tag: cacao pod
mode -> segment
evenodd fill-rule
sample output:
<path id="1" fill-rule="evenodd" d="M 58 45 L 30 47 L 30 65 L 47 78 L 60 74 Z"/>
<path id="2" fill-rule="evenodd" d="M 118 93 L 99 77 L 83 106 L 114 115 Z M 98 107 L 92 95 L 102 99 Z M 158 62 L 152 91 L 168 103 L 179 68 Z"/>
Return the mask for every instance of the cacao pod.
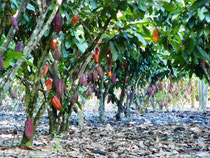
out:
<path id="1" fill-rule="evenodd" d="M 182 82 L 182 78 L 181 77 L 180 82 Z"/>
<path id="2" fill-rule="evenodd" d="M 62 107 L 62 106 L 59 99 L 55 96 L 54 96 L 51 102 L 54 108 L 60 111 Z"/>
<path id="3" fill-rule="evenodd" d="M 93 86 L 89 87 L 89 88 L 88 92 L 89 96 L 92 95 L 93 91 L 94 93 L 94 87 Z"/>
<path id="4" fill-rule="evenodd" d="M 71 102 L 73 105 L 78 99 L 78 95 L 76 91 L 72 97 Z"/>
<path id="5" fill-rule="evenodd" d="M 111 71 L 107 71 L 107 74 L 110 79 L 112 75 L 111 72 Z"/>
<path id="6" fill-rule="evenodd" d="M 49 79 L 45 81 L 45 83 L 47 87 L 47 91 L 49 91 L 51 89 L 53 81 L 53 79 L 49 78 Z"/>
<path id="7" fill-rule="evenodd" d="M 25 134 L 28 139 L 30 139 L 33 135 L 33 130 L 34 126 L 32 118 L 27 118 L 26 122 L 25 123 L 25 129 L 24 127 L 25 131 Z"/>
<path id="8" fill-rule="evenodd" d="M 56 91 L 59 97 L 62 97 L 63 93 L 64 93 L 65 85 L 62 79 L 58 79 L 56 83 Z"/>
<path id="9" fill-rule="evenodd" d="M 93 81 L 96 81 L 98 78 L 98 74 L 97 70 L 94 70 L 93 73 Z"/>
<path id="10" fill-rule="evenodd" d="M 123 69 L 124 71 L 127 66 L 127 61 L 125 61 L 123 65 Z"/>
<path id="11" fill-rule="evenodd" d="M 98 65 L 97 70 L 100 78 L 103 79 L 104 78 L 104 74 L 103 69 L 100 65 Z"/>
<path id="12" fill-rule="evenodd" d="M 94 59 L 97 64 L 99 61 L 100 47 L 96 47 L 94 55 Z"/>
<path id="13" fill-rule="evenodd" d="M 108 71 L 111 71 L 112 69 L 112 64 L 109 64 L 108 67 Z"/>
<path id="14" fill-rule="evenodd" d="M 57 39 L 56 39 L 53 37 L 51 41 L 50 47 L 52 51 L 55 51 L 57 46 Z"/>
<path id="15" fill-rule="evenodd" d="M 5 70 L 4 63 L 2 58 L 0 58 L 0 68 L 1 70 Z"/>
<path id="16" fill-rule="evenodd" d="M 152 88 L 150 87 L 148 87 L 148 93 L 150 94 L 152 90 Z"/>
<path id="17" fill-rule="evenodd" d="M 76 69 L 76 75 L 79 75 L 80 70 L 78 69 Z"/>
<path id="18" fill-rule="evenodd" d="M 63 57 L 61 50 L 57 48 L 58 49 L 54 49 L 56 50 L 52 52 L 53 58 L 58 61 L 61 61 L 62 59 L 62 55 Z"/>
<path id="19" fill-rule="evenodd" d="M 12 98 L 17 99 L 18 99 L 17 95 L 14 90 L 11 90 L 11 94 Z"/>
<path id="20" fill-rule="evenodd" d="M 167 105 L 165 101 L 164 103 L 164 107 L 168 106 Z"/>
<path id="21" fill-rule="evenodd" d="M 22 42 L 18 42 L 15 47 L 15 52 L 22 52 L 24 47 L 23 43 Z"/>
<path id="22" fill-rule="evenodd" d="M 59 12 L 57 12 L 54 18 L 52 23 L 53 25 L 54 30 L 58 35 L 60 31 L 61 31 L 62 25 L 62 18 Z"/>
<path id="23" fill-rule="evenodd" d="M 111 79 L 113 84 L 116 84 L 116 78 L 114 74 Z"/>
<path id="24" fill-rule="evenodd" d="M 20 30 L 19 29 L 18 24 L 16 20 L 12 15 L 10 19 L 11 21 L 11 23 L 16 31 Z"/>
<path id="25" fill-rule="evenodd" d="M 88 83 L 93 82 L 93 78 L 91 72 L 88 76 Z"/>
<path id="26" fill-rule="evenodd" d="M 86 75 L 84 74 L 82 74 L 80 79 L 80 83 L 84 86 L 86 87 L 88 85 Z"/>
<path id="27" fill-rule="evenodd" d="M 153 32 L 152 37 L 154 44 L 157 44 L 158 43 L 159 35 L 159 31 L 157 27 Z"/>
<path id="28" fill-rule="evenodd" d="M 204 65 L 205 68 L 206 66 L 206 61 L 203 59 L 202 61 Z"/>
<path id="29" fill-rule="evenodd" d="M 159 90 L 162 90 L 163 86 L 162 87 L 162 83 L 160 83 L 159 88 Z"/>
<path id="30" fill-rule="evenodd" d="M 43 73 L 43 77 L 45 77 L 47 73 L 49 68 L 48 67 L 46 64 L 44 67 Z"/>
<path id="31" fill-rule="evenodd" d="M 74 15 L 71 20 L 71 24 L 73 25 L 77 23 L 79 19 L 79 15 L 77 14 L 78 15 Z"/>

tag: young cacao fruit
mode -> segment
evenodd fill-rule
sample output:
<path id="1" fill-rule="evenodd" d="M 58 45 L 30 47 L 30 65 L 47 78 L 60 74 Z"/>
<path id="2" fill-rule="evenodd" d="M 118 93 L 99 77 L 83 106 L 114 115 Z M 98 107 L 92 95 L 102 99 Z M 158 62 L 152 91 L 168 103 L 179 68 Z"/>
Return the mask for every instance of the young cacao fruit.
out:
<path id="1" fill-rule="evenodd" d="M 154 44 L 157 44 L 158 43 L 159 35 L 159 31 L 157 27 L 153 32 L 152 37 Z"/>
<path id="2" fill-rule="evenodd" d="M 51 89 L 53 81 L 53 79 L 49 78 L 49 79 L 45 81 L 45 83 L 47 87 L 47 91 L 49 91 Z"/>
<path id="3" fill-rule="evenodd" d="M 96 81 L 98 78 L 98 74 L 97 70 L 94 70 L 93 73 L 93 81 Z"/>
<path id="4" fill-rule="evenodd" d="M 79 15 L 77 14 L 78 15 L 74 15 L 71 20 L 71 24 L 73 25 L 77 23 L 79 19 Z"/>
<path id="5" fill-rule="evenodd" d="M 100 47 L 96 47 L 94 55 L 94 59 L 97 64 L 99 61 Z"/>
<path id="6" fill-rule="evenodd" d="M 93 78 L 91 72 L 88 76 L 88 82 L 87 80 L 88 83 L 93 82 Z"/>
<path id="7" fill-rule="evenodd" d="M 53 25 L 54 30 L 58 35 L 60 31 L 61 31 L 62 25 L 62 18 L 59 12 L 57 12 L 54 18 L 52 23 Z"/>
<path id="8" fill-rule="evenodd" d="M 2 58 L 0 58 L 0 68 L 1 70 L 5 70 L 4 63 Z"/>
<path id="9" fill-rule="evenodd" d="M 72 97 L 71 102 L 73 105 L 78 99 L 78 95 L 76 91 Z"/>
<path id="10" fill-rule="evenodd" d="M 56 39 L 53 37 L 51 41 L 50 47 L 52 51 L 55 51 L 57 46 L 57 39 Z"/>
<path id="11" fill-rule="evenodd" d="M 33 130 L 34 126 L 32 118 L 27 118 L 26 122 L 25 123 L 25 129 L 24 127 L 25 131 L 25 134 L 28 139 L 30 139 L 33 135 Z"/>
<path id="12" fill-rule="evenodd" d="M 18 24 L 16 20 L 12 15 L 10 19 L 11 21 L 11 23 L 16 31 L 20 30 L 19 29 Z"/>
<path id="13" fill-rule="evenodd" d="M 54 96 L 51 102 L 54 108 L 60 111 L 62 107 L 62 106 L 59 99 L 55 96 Z"/>
<path id="14" fill-rule="evenodd" d="M 111 78 L 113 84 L 116 84 L 116 78 L 114 74 Z"/>
<path id="15" fill-rule="evenodd" d="M 80 83 L 84 86 L 86 87 L 88 85 L 86 75 L 84 74 L 82 74 L 80 79 Z"/>
<path id="16" fill-rule="evenodd" d="M 62 97 L 63 93 L 64 93 L 65 85 L 62 79 L 58 79 L 56 83 L 56 91 L 59 97 Z"/>
<path id="17" fill-rule="evenodd" d="M 100 78 L 103 79 L 104 78 L 104 74 L 103 69 L 100 65 L 98 65 L 97 70 Z"/>
<path id="18" fill-rule="evenodd" d="M 18 99 L 17 95 L 14 90 L 11 90 L 11 94 L 12 98 L 17 99 Z"/>
<path id="19" fill-rule="evenodd" d="M 107 74 L 110 79 L 112 75 L 111 72 L 111 71 L 107 71 Z"/>
<path id="20" fill-rule="evenodd" d="M 49 68 L 48 67 L 46 64 L 44 67 L 43 73 L 43 77 L 45 77 L 47 73 Z"/>
<path id="21" fill-rule="evenodd" d="M 23 43 L 22 42 L 18 42 L 15 47 L 15 52 L 22 52 L 24 47 Z"/>

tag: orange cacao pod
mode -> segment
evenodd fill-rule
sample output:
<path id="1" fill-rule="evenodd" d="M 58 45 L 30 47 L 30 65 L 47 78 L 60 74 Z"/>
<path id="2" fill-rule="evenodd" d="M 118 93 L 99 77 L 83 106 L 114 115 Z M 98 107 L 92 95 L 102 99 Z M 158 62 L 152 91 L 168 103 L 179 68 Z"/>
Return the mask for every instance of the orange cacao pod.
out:
<path id="1" fill-rule="evenodd" d="M 49 91 L 52 86 L 53 80 L 54 79 L 49 78 L 49 79 L 45 81 L 45 83 L 47 87 L 47 91 Z"/>
<path id="2" fill-rule="evenodd" d="M 49 69 L 47 65 L 45 65 L 44 68 L 43 73 L 43 77 L 45 77 L 46 73 L 47 75 L 48 69 Z"/>
<path id="3" fill-rule="evenodd" d="M 111 72 L 112 71 L 107 71 L 107 75 L 108 75 L 110 79 L 112 75 Z"/>
<path id="4" fill-rule="evenodd" d="M 79 15 L 77 14 L 78 15 L 74 15 L 71 20 L 71 24 L 73 25 L 77 23 L 79 19 Z"/>
<path id="5" fill-rule="evenodd" d="M 56 49 L 57 44 L 57 40 L 53 37 L 51 41 L 50 47 L 52 51 L 55 51 Z"/>
<path id="6" fill-rule="evenodd" d="M 51 102 L 54 108 L 58 110 L 61 110 L 62 106 L 59 99 L 55 96 L 54 96 Z"/>
<path id="7" fill-rule="evenodd" d="M 62 18 L 59 12 L 57 12 L 54 18 L 52 23 L 53 25 L 54 30 L 58 35 L 60 31 L 61 31 L 62 25 Z"/>
<path id="8" fill-rule="evenodd" d="M 100 47 L 98 47 L 95 49 L 94 58 L 95 62 L 98 63 L 99 61 Z"/>
<path id="9" fill-rule="evenodd" d="M 153 32 L 152 37 L 154 44 L 157 44 L 159 37 L 159 31 L 157 27 Z"/>
<path id="10" fill-rule="evenodd" d="M 26 122 L 25 123 L 25 129 L 24 127 L 25 131 L 25 134 L 28 139 L 30 139 L 33 135 L 33 128 L 34 126 L 32 118 L 27 118 Z"/>

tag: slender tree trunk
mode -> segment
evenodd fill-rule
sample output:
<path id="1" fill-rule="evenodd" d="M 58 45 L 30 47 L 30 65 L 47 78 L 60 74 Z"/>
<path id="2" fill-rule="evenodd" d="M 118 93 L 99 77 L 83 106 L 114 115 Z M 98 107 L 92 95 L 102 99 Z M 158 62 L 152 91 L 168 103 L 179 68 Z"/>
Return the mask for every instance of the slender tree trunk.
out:
<path id="1" fill-rule="evenodd" d="M 101 80 L 100 86 L 99 90 L 100 88 L 100 93 L 99 91 L 100 95 L 100 99 L 99 114 L 99 119 L 101 122 L 105 122 L 105 104 L 103 103 L 105 103 L 103 95 L 104 81 L 105 80 Z"/>
<path id="2" fill-rule="evenodd" d="M 199 106 L 201 110 L 205 110 L 206 108 L 207 103 L 208 99 L 208 82 L 206 85 L 204 80 L 200 80 L 199 78 Z"/>
<path id="3" fill-rule="evenodd" d="M 129 87 L 127 90 L 127 97 L 126 106 L 125 117 L 130 117 L 130 107 L 131 103 L 130 105 L 131 96 L 131 92 Z"/>

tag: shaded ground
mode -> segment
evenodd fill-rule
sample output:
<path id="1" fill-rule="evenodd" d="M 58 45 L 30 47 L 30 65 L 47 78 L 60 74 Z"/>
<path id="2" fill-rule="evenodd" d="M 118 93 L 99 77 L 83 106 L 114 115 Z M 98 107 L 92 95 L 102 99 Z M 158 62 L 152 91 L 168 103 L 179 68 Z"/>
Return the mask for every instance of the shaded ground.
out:
<path id="1" fill-rule="evenodd" d="M 47 157 L 51 158 L 56 157 L 83 157 L 118 158 L 158 157 L 210 157 L 210 111 L 201 112 L 197 111 L 179 111 L 151 112 L 144 115 L 132 113 L 131 119 L 123 118 L 123 121 L 116 122 L 114 115 L 114 112 L 106 112 L 106 122 L 102 124 L 98 121 L 98 113 L 88 110 L 84 113 L 85 121 L 85 127 L 81 130 L 77 125 L 77 115 L 73 114 L 70 121 L 70 130 L 67 132 L 53 138 L 48 134 L 48 119 L 46 113 L 43 117 L 37 130 L 34 141 L 34 150 L 30 151 L 18 149 L 21 140 L 24 127 L 24 123 L 26 119 L 25 109 L 18 108 L 19 111 L 14 112 L 10 109 L 4 107 L 0 107 L 0 157 Z"/>

